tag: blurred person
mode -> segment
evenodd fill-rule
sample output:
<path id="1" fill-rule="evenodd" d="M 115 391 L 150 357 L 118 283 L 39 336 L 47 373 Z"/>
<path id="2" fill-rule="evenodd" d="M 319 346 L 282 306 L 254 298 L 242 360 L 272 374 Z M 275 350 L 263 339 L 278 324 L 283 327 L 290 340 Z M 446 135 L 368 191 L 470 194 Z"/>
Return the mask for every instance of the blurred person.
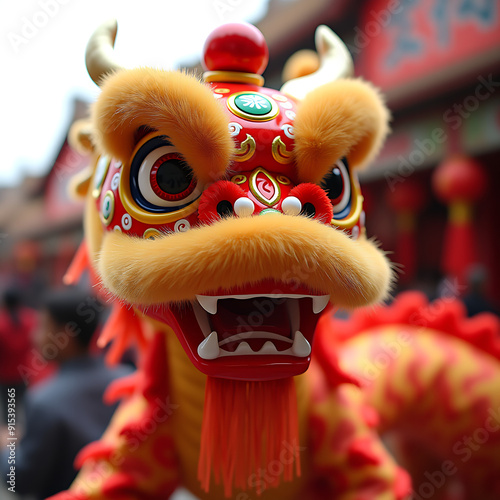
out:
<path id="1" fill-rule="evenodd" d="M 498 310 L 490 303 L 486 297 L 487 273 L 485 268 L 482 266 L 477 264 L 470 267 L 467 274 L 468 282 L 468 288 L 467 293 L 463 296 L 463 301 L 467 309 L 467 314 L 469 317 L 484 312 L 488 312 L 498 314 Z"/>
<path id="2" fill-rule="evenodd" d="M 102 356 L 92 356 L 89 351 L 92 339 L 99 323 L 99 314 L 104 308 L 97 300 L 84 291 L 70 287 L 48 293 L 43 302 L 40 317 L 40 326 L 34 341 L 42 355 L 56 362 L 59 366 L 56 375 L 27 391 L 25 401 L 25 432 L 16 443 L 15 460 L 15 491 L 23 495 L 31 495 L 37 499 L 43 499 L 69 487 L 77 472 L 73 466 L 75 456 L 83 446 L 100 438 L 107 426 L 117 406 L 106 406 L 102 400 L 104 392 L 110 382 L 131 372 L 131 368 L 120 365 L 112 369 L 105 365 Z M 1 474 L 5 479 L 9 469 L 8 450 L 4 450 L 0 467 Z M 2 439 L 7 442 L 7 435 Z"/>
<path id="3" fill-rule="evenodd" d="M 18 368 L 29 363 L 31 355 L 33 333 L 36 327 L 37 319 L 35 311 L 22 305 L 21 291 L 17 287 L 11 286 L 4 291 L 3 298 L 3 308 L 0 312 L 0 382 L 2 418 L 1 424 L 6 425 L 8 417 L 7 406 L 8 392 L 13 388 L 16 395 L 16 402 L 18 409 L 22 402 L 22 398 L 26 388 L 21 372 Z"/>

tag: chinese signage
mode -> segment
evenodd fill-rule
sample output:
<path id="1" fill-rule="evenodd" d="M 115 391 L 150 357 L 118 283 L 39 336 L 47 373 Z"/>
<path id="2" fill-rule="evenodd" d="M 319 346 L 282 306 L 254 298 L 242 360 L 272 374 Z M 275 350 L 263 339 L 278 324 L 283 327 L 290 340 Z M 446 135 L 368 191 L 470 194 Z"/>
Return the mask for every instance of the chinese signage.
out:
<path id="1" fill-rule="evenodd" d="M 411 92 L 441 86 L 500 61 L 500 3 L 495 0 L 373 0 L 366 2 L 359 27 L 350 48 L 355 55 L 359 55 L 357 68 L 358 72 L 381 88 L 392 97 L 403 97 Z"/>

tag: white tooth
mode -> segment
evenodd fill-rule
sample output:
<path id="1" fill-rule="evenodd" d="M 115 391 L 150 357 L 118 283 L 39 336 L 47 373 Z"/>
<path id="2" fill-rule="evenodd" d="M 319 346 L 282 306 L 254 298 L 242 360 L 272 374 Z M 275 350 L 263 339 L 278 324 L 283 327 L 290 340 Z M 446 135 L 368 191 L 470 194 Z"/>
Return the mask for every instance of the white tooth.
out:
<path id="1" fill-rule="evenodd" d="M 205 295 L 196 295 L 196 297 L 201 306 L 209 313 L 212 314 L 216 314 L 217 310 L 217 303 L 218 297 Z"/>
<path id="2" fill-rule="evenodd" d="M 313 314 L 317 314 L 324 310 L 328 303 L 330 299 L 330 295 L 325 295 L 323 296 L 314 296 L 313 299 Z"/>
<path id="3" fill-rule="evenodd" d="M 234 353 L 238 355 L 253 354 L 254 352 L 250 347 L 248 343 L 246 342 L 241 342 L 237 347 Z"/>
<path id="4" fill-rule="evenodd" d="M 309 343 L 300 331 L 295 332 L 293 347 L 292 345 L 292 351 L 295 356 L 302 357 L 308 357 L 311 353 L 311 347 Z"/>
<path id="5" fill-rule="evenodd" d="M 300 306 L 298 300 L 287 298 L 286 301 L 286 305 L 290 322 L 291 328 L 291 332 L 297 331 L 300 327 Z"/>
<path id="6" fill-rule="evenodd" d="M 204 337 L 208 337 L 211 332 L 211 328 L 209 323 L 208 316 L 207 312 L 203 309 L 197 301 L 194 301 L 192 305 L 195 316 L 199 326 L 204 336 Z"/>
<path id="7" fill-rule="evenodd" d="M 259 354 L 275 354 L 278 352 L 274 344 L 270 341 L 266 341 L 258 353 Z"/>
<path id="8" fill-rule="evenodd" d="M 211 334 L 200 343 L 197 350 L 198 354 L 201 358 L 209 360 L 216 359 L 219 355 L 220 349 L 218 343 L 218 337 L 217 332 L 213 331 Z"/>

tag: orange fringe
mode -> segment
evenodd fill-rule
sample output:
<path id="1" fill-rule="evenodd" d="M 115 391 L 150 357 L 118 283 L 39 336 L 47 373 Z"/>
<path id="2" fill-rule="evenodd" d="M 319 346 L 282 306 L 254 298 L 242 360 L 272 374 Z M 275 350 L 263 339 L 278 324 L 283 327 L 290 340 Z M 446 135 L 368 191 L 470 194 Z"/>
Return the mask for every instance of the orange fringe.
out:
<path id="1" fill-rule="evenodd" d="M 63 283 L 66 285 L 72 285 L 77 283 L 85 270 L 90 269 L 87 247 L 84 240 L 80 245 L 72 261 L 63 278 Z"/>
<path id="2" fill-rule="evenodd" d="M 292 378 L 262 382 L 249 382 L 229 380 L 207 377 L 204 413 L 202 428 L 198 475 L 202 488 L 208 492 L 212 473 L 217 484 L 223 481 L 225 497 L 231 497 L 233 486 L 244 491 L 254 487 L 258 496 L 269 487 L 278 487 L 281 477 L 272 472 L 273 483 L 269 482 L 269 471 L 273 463 L 279 463 L 284 481 L 291 481 L 294 476 L 294 468 L 297 478 L 301 474 L 298 450 L 299 441 L 297 407 L 295 384 Z M 293 459 L 282 459 L 285 455 L 289 456 L 293 449 Z"/>
<path id="3" fill-rule="evenodd" d="M 113 365 L 119 362 L 121 357 L 128 347 L 135 342 L 139 349 L 140 353 L 144 352 L 147 346 L 147 340 L 144 333 L 141 321 L 130 307 L 119 303 L 115 303 L 109 318 L 104 327 L 97 341 L 98 347 L 103 348 L 113 341 L 108 352 L 106 354 L 106 361 L 108 365 Z"/>

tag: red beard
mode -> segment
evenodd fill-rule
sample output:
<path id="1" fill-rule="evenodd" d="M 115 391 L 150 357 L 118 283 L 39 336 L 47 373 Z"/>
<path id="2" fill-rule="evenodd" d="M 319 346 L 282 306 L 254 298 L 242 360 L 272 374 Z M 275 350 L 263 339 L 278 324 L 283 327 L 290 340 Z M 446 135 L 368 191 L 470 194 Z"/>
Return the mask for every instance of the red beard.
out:
<path id="1" fill-rule="evenodd" d="M 233 487 L 243 490 L 254 489 L 259 496 L 268 487 L 277 487 L 282 479 L 290 482 L 295 474 L 300 477 L 300 461 L 298 453 L 293 452 L 293 459 L 283 459 L 286 453 L 290 458 L 290 450 L 297 450 L 299 442 L 295 384 L 292 378 L 261 382 L 246 382 L 207 377 L 199 462 L 198 467 L 198 477 L 204 490 L 208 492 L 212 473 L 217 484 L 223 483 L 226 498 L 231 496 Z M 264 476 L 270 465 L 275 463 L 279 464 L 280 475 L 275 475 L 269 482 L 269 475 Z"/>

